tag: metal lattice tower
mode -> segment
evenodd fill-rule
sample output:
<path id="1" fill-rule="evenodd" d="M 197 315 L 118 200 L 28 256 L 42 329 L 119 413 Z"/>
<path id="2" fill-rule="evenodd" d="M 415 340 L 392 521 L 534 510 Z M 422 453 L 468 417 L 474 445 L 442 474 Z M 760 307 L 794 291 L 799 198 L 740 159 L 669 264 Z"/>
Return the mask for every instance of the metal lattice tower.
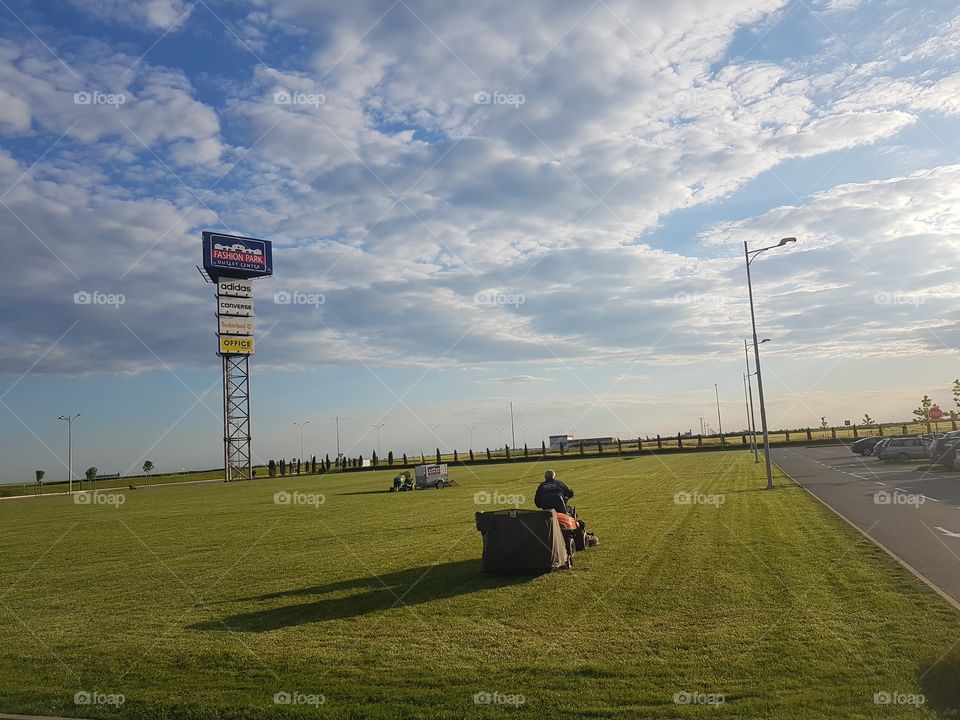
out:
<path id="1" fill-rule="evenodd" d="M 225 481 L 246 480 L 252 479 L 250 420 L 249 355 L 223 355 L 223 364 L 224 402 L 224 447 Z"/>

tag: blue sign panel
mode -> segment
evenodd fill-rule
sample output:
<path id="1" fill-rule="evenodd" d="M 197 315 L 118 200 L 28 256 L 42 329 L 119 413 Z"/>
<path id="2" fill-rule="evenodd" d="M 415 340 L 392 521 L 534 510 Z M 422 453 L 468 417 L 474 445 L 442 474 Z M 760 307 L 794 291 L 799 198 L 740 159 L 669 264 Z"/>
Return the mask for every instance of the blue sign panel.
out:
<path id="1" fill-rule="evenodd" d="M 208 274 L 214 279 L 222 276 L 238 278 L 251 278 L 272 275 L 272 243 L 268 241 L 251 238 L 204 231 L 202 235 L 204 267 Z"/>

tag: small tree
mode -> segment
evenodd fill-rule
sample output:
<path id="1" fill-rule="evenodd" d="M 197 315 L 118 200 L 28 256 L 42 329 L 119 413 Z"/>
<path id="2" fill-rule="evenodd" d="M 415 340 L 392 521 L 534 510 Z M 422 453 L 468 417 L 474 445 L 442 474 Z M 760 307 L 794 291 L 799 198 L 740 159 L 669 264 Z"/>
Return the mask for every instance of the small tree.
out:
<path id="1" fill-rule="evenodd" d="M 394 464 L 394 455 L 392 450 L 391 450 L 389 451 L 388 452 L 388 466 L 392 467 Z"/>
<path id="2" fill-rule="evenodd" d="M 874 421 L 869 414 L 865 413 L 861 424 L 866 426 L 873 425 Z"/>
<path id="3" fill-rule="evenodd" d="M 486 458 L 489 462 L 492 458 L 491 457 L 491 452 L 489 448 L 486 448 Z"/>
<path id="4" fill-rule="evenodd" d="M 920 406 L 911 413 L 918 417 L 918 420 L 926 423 L 928 432 L 930 432 L 929 410 L 935 405 L 926 393 L 921 400 Z"/>
<path id="5" fill-rule="evenodd" d="M 268 473 L 269 477 L 275 477 L 277 472 L 277 466 L 275 460 L 270 459 L 268 463 Z"/>
<path id="6" fill-rule="evenodd" d="M 441 453 L 439 448 L 437 448 L 436 451 L 436 463 L 439 464 L 441 463 Z"/>
<path id="7" fill-rule="evenodd" d="M 475 459 L 474 452 L 471 447 L 471 449 L 469 451 L 469 458 L 472 463 Z"/>
<path id="8" fill-rule="evenodd" d="M 584 455 L 584 448 L 582 440 L 579 443 L 579 453 L 580 455 Z"/>
<path id="9" fill-rule="evenodd" d="M 41 470 L 36 470 L 35 475 L 37 487 L 38 494 L 42 494 L 43 481 L 45 476 L 45 471 Z"/>
<path id="10" fill-rule="evenodd" d="M 329 455 L 330 454 L 326 454 L 325 459 L 325 466 L 326 472 L 330 473 L 331 467 L 331 461 Z"/>
<path id="11" fill-rule="evenodd" d="M 402 456 L 403 464 L 405 467 L 408 463 L 408 459 L 406 453 L 403 453 Z"/>
<path id="12" fill-rule="evenodd" d="M 455 448 L 453 454 L 453 461 L 455 464 L 458 463 L 458 452 Z"/>
<path id="13" fill-rule="evenodd" d="M 824 415 L 823 417 L 822 415 L 820 425 L 820 429 L 824 430 L 828 429 L 829 425 Z"/>
<path id="14" fill-rule="evenodd" d="M 377 466 L 379 459 L 377 454 L 376 451 L 372 451 L 371 458 L 372 465 L 375 467 Z"/>
<path id="15" fill-rule="evenodd" d="M 524 456 L 525 458 L 529 457 L 529 453 L 527 444 L 525 442 L 524 447 Z"/>
<path id="16" fill-rule="evenodd" d="M 154 467 L 154 462 L 147 460 L 143 464 L 142 469 L 145 474 L 149 474 L 153 471 Z"/>
<path id="17" fill-rule="evenodd" d="M 505 444 L 505 455 L 507 460 L 511 459 L 510 453 L 510 449 L 509 444 Z"/>
<path id="18" fill-rule="evenodd" d="M 597 442 L 597 448 L 598 454 L 602 454 L 603 452 L 602 442 L 598 439 Z"/>
<path id="19" fill-rule="evenodd" d="M 541 445 L 541 455 L 545 457 L 547 453 L 546 449 L 546 445 L 545 441 L 542 440 Z"/>
<path id="20" fill-rule="evenodd" d="M 94 467 L 89 467 L 85 472 L 85 476 L 88 482 L 93 483 L 95 482 L 95 479 L 98 474 L 98 468 Z"/>
<path id="21" fill-rule="evenodd" d="M 317 471 L 317 459 L 315 455 L 311 455 L 311 473 L 316 475 Z"/>
<path id="22" fill-rule="evenodd" d="M 560 446 L 560 454 L 562 458 L 565 454 L 565 443 L 561 443 Z"/>

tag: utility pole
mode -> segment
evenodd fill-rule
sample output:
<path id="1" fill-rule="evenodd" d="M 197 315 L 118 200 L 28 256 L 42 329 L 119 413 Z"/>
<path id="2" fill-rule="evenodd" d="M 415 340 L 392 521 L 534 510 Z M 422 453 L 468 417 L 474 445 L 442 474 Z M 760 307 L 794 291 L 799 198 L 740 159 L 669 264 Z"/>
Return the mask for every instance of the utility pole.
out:
<path id="1" fill-rule="evenodd" d="M 755 459 L 755 464 L 759 464 L 759 458 L 756 431 L 756 426 L 754 404 L 752 394 L 752 384 L 749 361 L 748 344 L 747 339 L 744 339 L 744 345 L 746 368 L 745 381 L 749 407 L 748 421 L 751 432 L 751 444 Z"/>
<path id="2" fill-rule="evenodd" d="M 511 435 L 511 445 L 512 449 L 516 449 L 515 429 L 514 422 L 514 410 L 512 401 L 507 401 L 510 408 Z"/>

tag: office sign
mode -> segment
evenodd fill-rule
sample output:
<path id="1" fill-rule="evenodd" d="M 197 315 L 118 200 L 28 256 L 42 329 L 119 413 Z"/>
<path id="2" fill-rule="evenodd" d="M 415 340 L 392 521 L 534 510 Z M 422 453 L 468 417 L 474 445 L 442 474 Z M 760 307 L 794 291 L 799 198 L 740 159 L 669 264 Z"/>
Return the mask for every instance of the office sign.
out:
<path id="1" fill-rule="evenodd" d="M 218 316 L 218 332 L 222 335 L 232 335 L 253 336 L 254 324 L 253 318 L 248 318 L 229 316 Z"/>
<path id="2" fill-rule="evenodd" d="M 254 353 L 254 337 L 232 336 L 228 336 L 224 335 L 219 337 L 219 353 L 222 355 L 248 355 Z"/>
<path id="3" fill-rule="evenodd" d="M 231 277 L 222 276 L 217 279 L 217 296 L 223 296 L 249 298 L 253 298 L 253 284 L 252 279 L 235 278 Z"/>
<path id="4" fill-rule="evenodd" d="M 218 315 L 222 315 L 246 317 L 252 317 L 254 310 L 252 298 L 242 298 L 236 297 L 222 296 L 218 298 Z"/>
<path id="5" fill-rule="evenodd" d="M 204 231 L 202 237 L 204 268 L 214 281 L 224 275 L 234 278 L 251 278 L 272 275 L 272 243 L 268 241 L 251 238 Z"/>

